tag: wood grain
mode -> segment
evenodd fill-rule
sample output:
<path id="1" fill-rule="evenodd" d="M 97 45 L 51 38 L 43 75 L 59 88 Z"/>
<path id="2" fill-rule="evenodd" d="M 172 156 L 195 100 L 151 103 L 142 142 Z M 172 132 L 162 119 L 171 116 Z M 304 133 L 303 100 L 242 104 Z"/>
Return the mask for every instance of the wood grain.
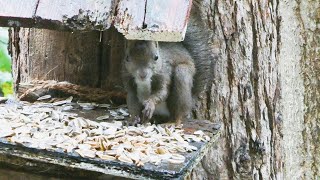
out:
<path id="1" fill-rule="evenodd" d="M 12 0 L 14 1 L 5 0 L 0 2 L 0 7 L 9 7 L 0 9 L 0 25 L 11 27 L 33 27 L 57 30 L 83 30 L 87 31 L 94 30 L 105 30 L 114 25 L 118 31 L 125 35 L 127 39 L 155 40 L 160 41 L 183 41 L 192 3 L 192 0 L 165 0 L 161 1 L 155 0 L 93 0 L 89 1 L 85 0 L 70 0 L 61 1 L 42 0 L 24 1 Z"/>
<path id="2" fill-rule="evenodd" d="M 101 53 L 99 37 L 100 33 L 95 31 L 83 33 L 77 32 L 73 33 L 69 32 L 62 32 L 50 30 L 38 29 L 32 29 L 24 28 L 10 33 L 13 43 L 10 48 L 12 56 L 12 65 L 15 82 L 16 85 L 23 82 L 27 82 L 35 79 L 40 80 L 50 80 L 67 81 L 76 84 L 93 87 L 99 87 L 100 52 Z"/>
<path id="3" fill-rule="evenodd" d="M 35 25 L 35 23 L 33 19 L 33 16 L 36 10 L 37 6 L 39 0 L 30 0 L 26 1 L 14 0 L 1 0 L 0 3 L 0 26 L 22 27 L 31 27 Z"/>
<path id="4" fill-rule="evenodd" d="M 67 0 L 61 1 L 41 0 L 38 6 L 38 9 L 35 15 L 37 20 L 37 24 L 44 27 L 50 23 L 57 23 L 54 25 L 62 27 L 67 27 L 71 29 L 83 30 L 94 29 L 98 29 L 102 30 L 110 28 L 112 15 L 113 14 L 112 7 L 113 1 L 109 0 L 108 1 L 102 0 L 86 1 L 88 0 Z"/>
<path id="5" fill-rule="evenodd" d="M 116 17 L 115 18 L 115 22 L 114 26 L 116 27 L 118 31 L 124 34 L 125 36 L 133 30 L 138 30 L 136 31 L 142 30 L 145 15 L 145 11 L 146 1 L 148 0 L 120 0 L 118 4 L 117 13 Z"/>
<path id="6" fill-rule="evenodd" d="M 176 1 L 168 0 L 159 1 L 157 0 L 133 1 L 122 0 L 119 4 L 118 15 L 115 25 L 119 32 L 123 33 L 127 39 L 155 40 L 160 41 L 182 41 L 184 38 L 190 11 L 192 3 L 192 0 L 174 0 Z"/>

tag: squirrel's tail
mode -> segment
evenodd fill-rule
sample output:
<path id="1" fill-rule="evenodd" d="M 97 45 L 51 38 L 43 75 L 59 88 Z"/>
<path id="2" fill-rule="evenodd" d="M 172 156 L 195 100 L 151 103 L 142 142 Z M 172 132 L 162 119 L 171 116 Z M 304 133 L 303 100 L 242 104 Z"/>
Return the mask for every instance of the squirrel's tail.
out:
<path id="1" fill-rule="evenodd" d="M 211 44 L 213 34 L 206 23 L 204 18 L 202 18 L 201 14 L 199 3 L 202 3 L 194 0 L 193 5 L 191 12 L 186 34 L 185 39 L 183 42 L 184 46 L 188 49 L 194 60 L 196 71 L 194 78 L 192 91 L 194 98 L 198 98 L 201 92 L 203 92 L 211 88 L 214 75 L 214 62 L 217 57 L 214 55 L 213 48 Z"/>

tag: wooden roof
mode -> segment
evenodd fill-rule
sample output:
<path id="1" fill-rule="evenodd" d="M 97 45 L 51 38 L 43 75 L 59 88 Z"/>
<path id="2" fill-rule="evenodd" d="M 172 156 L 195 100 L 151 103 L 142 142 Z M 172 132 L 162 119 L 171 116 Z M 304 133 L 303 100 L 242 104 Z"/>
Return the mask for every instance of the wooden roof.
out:
<path id="1" fill-rule="evenodd" d="M 31 27 L 51 29 L 62 30 L 105 30 L 113 26 L 128 39 L 139 39 L 165 41 L 182 41 L 184 37 L 192 2 L 192 0 L 103 0 L 23 0 L 0 0 L 0 26 L 11 27 Z"/>

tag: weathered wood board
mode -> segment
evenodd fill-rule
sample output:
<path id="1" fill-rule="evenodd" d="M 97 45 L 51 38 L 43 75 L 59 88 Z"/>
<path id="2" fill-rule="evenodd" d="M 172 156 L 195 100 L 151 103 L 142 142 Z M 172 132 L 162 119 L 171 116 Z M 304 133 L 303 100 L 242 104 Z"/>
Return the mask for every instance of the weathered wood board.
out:
<path id="1" fill-rule="evenodd" d="M 30 0 L 26 1 L 14 0 L 1 0 L 0 3 L 0 26 L 19 27 L 31 27 L 35 26 L 35 23 L 33 17 L 37 7 L 38 3 L 39 0 Z"/>
<path id="2" fill-rule="evenodd" d="M 192 1 L 190 0 L 162 0 L 160 1 L 156 0 L 134 1 L 130 1 L 129 6 L 127 0 L 122 0 L 120 4 L 118 11 L 119 19 L 122 21 L 116 21 L 115 25 L 119 32 L 123 33 L 127 39 L 155 40 L 170 41 L 174 40 L 177 41 L 182 41 L 184 37 L 186 31 L 189 14 L 191 9 Z"/>
<path id="3" fill-rule="evenodd" d="M 73 33 L 65 31 L 59 31 L 40 29 L 32 29 L 24 28 L 20 30 L 10 32 L 10 34 L 16 44 L 10 46 L 12 57 L 12 69 L 14 78 L 17 85 L 21 82 L 26 82 L 32 79 L 52 79 L 71 82 L 75 84 L 93 87 L 97 87 L 99 83 L 100 53 L 101 49 L 99 39 L 99 32 L 75 32 Z M 23 71 L 18 69 L 22 67 L 27 67 L 30 69 Z M 31 38 L 24 38 L 26 34 Z M 74 74 L 78 74 L 75 77 Z"/>
<path id="4" fill-rule="evenodd" d="M 196 146 L 199 150 L 182 154 L 187 158 L 184 164 L 175 164 L 164 162 L 157 166 L 151 163 L 147 163 L 141 167 L 131 164 L 118 161 L 111 161 L 94 158 L 85 158 L 80 156 L 75 152 L 67 153 L 61 150 L 43 150 L 25 146 L 15 143 L 9 141 L 5 138 L 0 138 L 0 167 L 3 166 L 26 171 L 38 173 L 44 172 L 50 175 L 64 177 L 89 177 L 95 179 L 101 178 L 106 179 L 113 177 L 123 177 L 133 179 L 182 179 L 190 174 L 192 170 L 200 161 L 219 136 L 218 125 L 208 121 L 186 120 L 183 128 L 188 132 L 192 132 L 199 129 L 207 133 L 211 134 L 211 140 L 208 142 L 192 142 L 191 145 Z M 95 119 L 105 113 L 105 109 L 97 109 L 93 110 L 77 110 L 71 111 L 82 117 L 90 119 Z M 10 102 L 9 104 L 0 104 L 1 107 L 10 106 Z"/>
<path id="5" fill-rule="evenodd" d="M 88 0 L 66 0 L 60 1 L 44 0 L 40 0 L 35 15 L 36 23 L 41 25 L 43 27 L 50 23 L 54 24 L 55 22 L 58 27 L 67 26 L 68 28 L 80 30 L 95 29 L 102 30 L 107 29 L 110 27 L 112 20 L 112 5 L 113 1 L 109 0 L 108 1 L 102 0 L 86 1 Z"/>
<path id="6" fill-rule="evenodd" d="M 0 9 L 0 26 L 17 27 L 33 27 L 60 30 L 104 30 L 109 29 L 112 25 L 128 39 L 154 40 L 161 41 L 183 41 L 192 3 L 192 0 L 165 0 L 161 1 L 155 0 L 111 0 L 107 1 L 101 0 L 94 0 L 90 1 L 84 0 L 71 0 L 61 1 L 39 0 L 25 1 L 11 0 L 1 0 L 0 7 L 6 7 Z"/>
<path id="7" fill-rule="evenodd" d="M 141 167 L 120 162 L 94 159 L 80 157 L 80 156 L 74 153 L 66 153 L 50 151 L 24 147 L 9 142 L 3 139 L 0 139 L 0 164 L 5 164 L 8 166 L 12 166 L 12 168 L 16 169 L 18 164 L 22 170 L 26 170 L 30 172 L 40 173 L 42 171 L 50 175 L 55 175 L 77 177 L 81 176 L 84 177 L 98 178 L 102 176 L 122 177 L 136 179 L 182 179 L 190 173 L 193 168 L 197 165 L 208 150 L 212 146 L 214 139 L 206 144 L 202 143 L 192 144 L 200 149 L 198 151 L 191 153 L 186 156 L 186 163 L 180 165 L 176 164 L 163 163 L 162 165 L 158 166 L 147 164 L 145 166 Z M 81 174 L 78 173 L 82 170 Z"/>

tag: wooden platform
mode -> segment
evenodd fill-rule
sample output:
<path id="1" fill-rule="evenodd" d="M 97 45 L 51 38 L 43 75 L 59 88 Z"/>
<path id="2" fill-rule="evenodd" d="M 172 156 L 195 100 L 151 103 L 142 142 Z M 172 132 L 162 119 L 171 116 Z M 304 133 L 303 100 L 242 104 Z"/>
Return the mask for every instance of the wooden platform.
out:
<path id="1" fill-rule="evenodd" d="M 187 176 L 203 157 L 218 138 L 220 125 L 204 120 L 188 120 L 184 122 L 184 127 L 185 131 L 202 130 L 212 138 L 209 142 L 195 142 L 191 143 L 199 149 L 190 153 L 185 153 L 186 161 L 182 164 L 178 164 L 162 163 L 158 166 L 150 163 L 147 163 L 142 167 L 117 161 L 108 161 L 95 158 L 84 158 L 75 153 L 67 153 L 51 150 L 42 150 L 23 146 L 7 141 L 6 138 L 0 138 L 0 166 L 13 169 L 40 174 L 51 175 L 57 177 L 73 177 L 77 178 L 81 177 L 85 178 L 106 179 L 111 179 L 115 177 L 122 177 L 132 179 L 182 179 Z M 99 109 L 93 110 L 73 110 L 73 113 L 76 113 L 80 116 L 90 119 L 94 119 L 106 112 Z M 6 106 L 6 104 L 0 104 L 0 106 Z"/>

